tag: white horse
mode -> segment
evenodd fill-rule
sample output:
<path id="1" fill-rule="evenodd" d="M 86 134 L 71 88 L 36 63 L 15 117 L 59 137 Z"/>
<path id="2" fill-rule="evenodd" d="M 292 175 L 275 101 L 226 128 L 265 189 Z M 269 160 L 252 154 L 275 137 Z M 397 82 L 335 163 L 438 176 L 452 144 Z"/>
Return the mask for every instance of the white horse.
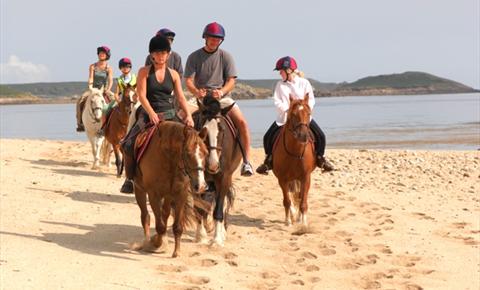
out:
<path id="1" fill-rule="evenodd" d="M 106 102 L 103 96 L 103 89 L 96 89 L 91 89 L 87 98 L 85 102 L 85 106 L 82 115 L 82 120 L 85 127 L 85 131 L 88 138 L 91 144 L 92 148 L 92 152 L 94 159 L 92 169 L 99 169 L 101 148 L 104 141 L 104 136 L 99 134 L 102 124 L 102 117 L 104 112 L 103 110 L 106 105 Z"/>

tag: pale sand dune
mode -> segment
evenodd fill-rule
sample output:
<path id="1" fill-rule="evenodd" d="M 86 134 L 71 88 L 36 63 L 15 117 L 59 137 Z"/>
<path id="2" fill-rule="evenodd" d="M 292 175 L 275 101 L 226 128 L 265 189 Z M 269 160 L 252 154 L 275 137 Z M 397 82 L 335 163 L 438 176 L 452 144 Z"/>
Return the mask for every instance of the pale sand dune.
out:
<path id="1" fill-rule="evenodd" d="M 181 257 L 172 260 L 173 238 L 169 227 L 169 243 L 164 252 L 152 254 L 130 250 L 129 244 L 143 240 L 139 210 L 132 195 L 123 195 L 117 192 L 123 180 L 115 178 L 113 167 L 99 172 L 90 170 L 92 157 L 88 143 L 26 140 L 0 140 L 1 178 L 0 222 L 1 226 L 0 251 L 1 289 L 330 289 L 480 289 L 480 151 L 460 152 L 432 151 L 328 150 L 328 156 L 340 170 L 324 175 L 318 169 L 314 172 L 309 201 L 309 233 L 295 236 L 296 227 L 285 227 L 281 193 L 274 176 L 235 177 L 237 192 L 235 208 L 232 212 L 225 248 L 214 248 L 194 243 L 193 229 L 184 234 Z M 262 150 L 254 150 L 254 161 L 256 166 L 263 158 Z"/>

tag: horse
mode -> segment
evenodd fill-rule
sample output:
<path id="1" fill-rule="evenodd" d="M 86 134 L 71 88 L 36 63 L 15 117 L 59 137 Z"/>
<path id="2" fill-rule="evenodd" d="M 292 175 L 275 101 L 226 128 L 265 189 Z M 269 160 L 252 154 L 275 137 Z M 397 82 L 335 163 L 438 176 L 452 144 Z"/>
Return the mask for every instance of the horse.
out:
<path id="1" fill-rule="evenodd" d="M 308 104 L 308 93 L 303 99 L 295 100 L 291 97 L 286 123 L 281 130 L 278 137 L 272 153 L 273 159 L 273 170 L 274 174 L 277 178 L 283 194 L 283 203 L 285 211 L 285 223 L 288 226 L 295 222 L 301 221 L 302 226 L 306 229 L 307 225 L 308 196 L 311 180 L 311 173 L 316 167 L 316 162 L 313 138 L 310 131 L 309 126 L 311 115 L 311 110 Z M 291 199 L 293 199 L 294 203 L 292 206 Z M 299 208 L 298 213 L 295 207 Z"/>
<path id="2" fill-rule="evenodd" d="M 110 164 L 111 148 L 112 146 L 115 158 L 115 163 L 117 171 L 117 177 L 120 178 L 122 174 L 124 165 L 123 155 L 120 149 L 120 142 L 125 136 L 127 132 L 127 128 L 131 111 L 133 96 L 134 98 L 136 85 L 134 86 L 127 84 L 120 102 L 112 110 L 110 116 L 105 122 L 105 137 L 108 142 L 104 142 L 104 149 L 105 163 L 109 165 Z"/>
<path id="3" fill-rule="evenodd" d="M 104 137 L 99 132 L 102 126 L 102 121 L 103 110 L 106 105 L 105 100 L 103 96 L 103 89 L 91 88 L 89 94 L 85 102 L 85 107 L 82 114 L 82 120 L 85 127 L 85 131 L 88 138 L 91 144 L 92 148 L 92 152 L 94 159 L 92 169 L 98 169 L 100 161 L 100 156 L 102 144 L 104 141 Z"/>
<path id="4" fill-rule="evenodd" d="M 175 249 L 171 257 L 178 257 L 180 253 L 180 246 L 181 236 L 186 226 L 195 222 L 194 197 L 197 193 L 203 192 L 206 188 L 204 172 L 207 154 L 207 150 L 203 140 L 206 134 L 206 129 L 198 133 L 194 129 L 177 122 L 164 121 L 157 126 L 150 142 L 139 162 L 134 179 L 134 191 L 136 200 L 141 212 L 141 221 L 144 232 L 144 244 L 137 249 L 151 250 L 157 250 L 164 244 L 168 219 L 172 205 L 174 206 L 174 217 L 173 230 L 175 241 Z M 150 218 L 147 207 L 147 194 L 155 219 L 155 227 L 157 234 L 150 238 Z"/>
<path id="5" fill-rule="evenodd" d="M 234 134 L 230 128 L 229 122 L 225 116 L 234 104 L 223 109 L 220 109 L 220 103 L 216 100 L 210 97 L 210 101 L 206 102 L 209 97 L 205 97 L 204 104 L 198 102 L 199 110 L 197 116 L 201 124 L 204 121 L 203 129 L 207 129 L 208 134 L 207 145 L 208 150 L 207 175 L 207 179 L 213 181 L 215 185 L 215 205 L 213 215 L 215 226 L 214 237 L 210 244 L 215 245 L 223 246 L 226 239 L 227 219 L 230 208 L 233 206 L 234 198 L 234 190 L 232 184 L 232 177 L 234 173 L 239 167 L 242 157 L 241 149 Z M 207 223 L 207 217 L 208 213 L 205 211 L 200 211 L 201 218 L 197 220 L 196 242 L 205 243 L 207 240 L 207 233 L 205 227 Z M 226 210 L 224 211 L 225 198 L 227 198 L 228 204 Z M 203 105 L 209 103 L 209 105 Z"/>

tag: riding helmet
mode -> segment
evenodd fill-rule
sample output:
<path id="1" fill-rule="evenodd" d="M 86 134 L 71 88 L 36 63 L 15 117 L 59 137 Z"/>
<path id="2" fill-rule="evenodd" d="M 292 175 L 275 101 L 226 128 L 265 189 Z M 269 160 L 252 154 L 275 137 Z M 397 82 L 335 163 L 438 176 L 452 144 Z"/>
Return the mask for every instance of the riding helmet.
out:
<path id="1" fill-rule="evenodd" d="M 206 25 L 203 31 L 202 38 L 204 38 L 207 36 L 219 38 L 224 39 L 225 37 L 225 30 L 223 27 L 223 26 L 216 22 L 213 22 Z"/>
<path id="2" fill-rule="evenodd" d="M 152 53 L 152 52 L 165 51 L 170 52 L 171 50 L 171 48 L 170 43 L 166 37 L 160 35 L 156 35 L 150 40 L 149 47 L 149 52 Z"/>
<path id="3" fill-rule="evenodd" d="M 274 70 L 280 70 L 287 69 L 296 70 L 297 68 L 297 64 L 294 58 L 289 56 L 285 56 L 285 57 L 280 58 L 276 63 Z"/>
<path id="4" fill-rule="evenodd" d="M 124 67 L 130 67 L 130 68 L 132 67 L 132 63 L 130 59 L 125 57 L 121 59 L 120 59 L 119 63 L 119 67 L 120 69 Z"/>
<path id="5" fill-rule="evenodd" d="M 109 60 L 111 55 L 110 48 L 106 46 L 101 46 L 97 48 L 97 56 L 101 51 L 105 52 L 107 56 L 107 60 Z"/>
<path id="6" fill-rule="evenodd" d="M 174 38 L 176 34 L 171 30 L 167 28 L 163 28 L 159 30 L 156 34 L 158 37 L 158 35 L 173 39 Z"/>

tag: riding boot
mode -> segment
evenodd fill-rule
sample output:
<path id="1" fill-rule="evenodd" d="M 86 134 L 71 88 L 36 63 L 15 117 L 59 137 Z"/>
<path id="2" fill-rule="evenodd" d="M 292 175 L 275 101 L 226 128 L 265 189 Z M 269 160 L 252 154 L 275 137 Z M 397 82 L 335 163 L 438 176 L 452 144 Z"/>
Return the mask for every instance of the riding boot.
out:
<path id="1" fill-rule="evenodd" d="M 124 154 L 124 162 L 125 168 L 126 178 L 120 190 L 120 192 L 129 194 L 134 193 L 133 178 L 135 174 L 135 169 L 136 163 L 133 157 L 129 156 L 128 154 Z"/>
<path id="2" fill-rule="evenodd" d="M 323 156 L 317 156 L 316 163 L 317 166 L 325 172 L 333 171 L 335 169 L 333 165 Z"/>
<path id="3" fill-rule="evenodd" d="M 273 167 L 273 160 L 272 155 L 267 155 L 264 161 L 256 170 L 257 173 L 265 175 L 268 175 L 268 171 L 272 169 Z"/>

